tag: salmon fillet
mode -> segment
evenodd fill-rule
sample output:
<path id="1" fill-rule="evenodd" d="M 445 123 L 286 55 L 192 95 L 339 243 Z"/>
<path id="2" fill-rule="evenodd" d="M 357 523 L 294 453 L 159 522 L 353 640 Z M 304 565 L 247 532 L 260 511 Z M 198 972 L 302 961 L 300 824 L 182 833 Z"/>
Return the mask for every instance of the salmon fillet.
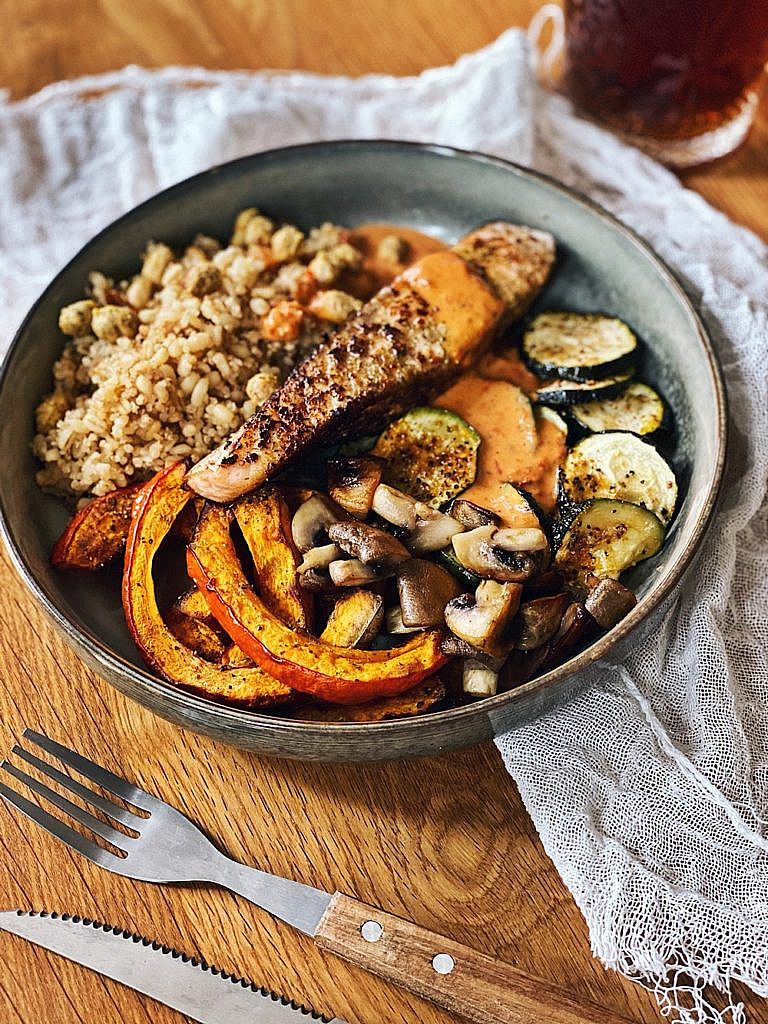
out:
<path id="1" fill-rule="evenodd" d="M 256 488 L 314 446 L 374 432 L 415 405 L 428 403 L 481 355 L 500 325 L 522 315 L 542 288 L 555 260 L 555 243 L 551 234 L 497 221 L 468 234 L 453 249 L 424 256 L 385 287 L 332 337 L 293 370 L 284 383 L 240 429 L 187 473 L 187 484 L 201 495 L 224 503 Z"/>

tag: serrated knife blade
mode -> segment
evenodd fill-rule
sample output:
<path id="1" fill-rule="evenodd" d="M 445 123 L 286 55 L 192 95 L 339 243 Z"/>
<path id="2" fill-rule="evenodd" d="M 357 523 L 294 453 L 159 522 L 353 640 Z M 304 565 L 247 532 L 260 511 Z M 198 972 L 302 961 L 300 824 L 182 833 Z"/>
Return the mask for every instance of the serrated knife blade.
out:
<path id="1" fill-rule="evenodd" d="M 326 1021 L 330 1024 L 345 1024 L 338 1018 L 329 1019 L 267 991 L 146 938 L 97 922 L 65 915 L 10 910 L 0 912 L 0 928 L 130 987 L 186 1015 L 201 1024 L 308 1024 L 312 1021 Z"/>

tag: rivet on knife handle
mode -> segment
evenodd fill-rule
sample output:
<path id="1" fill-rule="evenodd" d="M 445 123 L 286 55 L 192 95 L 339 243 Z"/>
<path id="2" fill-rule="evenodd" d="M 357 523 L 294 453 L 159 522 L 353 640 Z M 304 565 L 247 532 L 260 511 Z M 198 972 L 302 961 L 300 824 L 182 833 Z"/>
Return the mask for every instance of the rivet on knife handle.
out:
<path id="1" fill-rule="evenodd" d="M 551 1024 L 627 1024 L 627 1020 L 587 1001 L 577 1001 L 544 980 L 533 978 L 500 961 L 337 892 L 333 897 L 315 933 L 315 940 L 318 945 L 377 975 L 477 1024 L 524 1024 L 544 1020 Z"/>

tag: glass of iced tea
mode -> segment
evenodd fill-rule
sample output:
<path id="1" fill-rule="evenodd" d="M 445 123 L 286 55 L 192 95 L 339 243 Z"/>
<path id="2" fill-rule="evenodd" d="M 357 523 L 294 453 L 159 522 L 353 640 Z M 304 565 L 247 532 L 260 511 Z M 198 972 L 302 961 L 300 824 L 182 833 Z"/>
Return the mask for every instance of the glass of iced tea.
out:
<path id="1" fill-rule="evenodd" d="M 748 134 L 758 105 L 768 53 L 768 0 L 565 0 L 565 58 L 564 89 L 580 107 L 672 167 L 685 167 L 707 162 L 734 150 Z"/>

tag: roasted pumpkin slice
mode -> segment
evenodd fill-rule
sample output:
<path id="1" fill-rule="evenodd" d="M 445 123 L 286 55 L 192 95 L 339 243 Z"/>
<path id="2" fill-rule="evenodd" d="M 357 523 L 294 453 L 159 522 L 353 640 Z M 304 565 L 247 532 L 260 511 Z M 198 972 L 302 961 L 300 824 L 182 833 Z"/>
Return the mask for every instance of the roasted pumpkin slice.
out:
<path id="1" fill-rule="evenodd" d="M 382 698 L 365 704 L 354 706 L 325 705 L 315 706 L 303 706 L 292 713 L 292 717 L 306 721 L 321 722 L 332 724 L 377 722 L 404 717 L 411 717 L 425 713 L 445 697 L 445 686 L 437 675 L 423 681 L 404 693 L 394 696 Z"/>
<path id="2" fill-rule="evenodd" d="M 106 495 L 94 499 L 76 513 L 55 545 L 51 555 L 51 562 L 58 569 L 75 569 L 95 570 L 105 565 L 122 552 L 128 535 L 134 500 L 142 485 L 138 484 L 113 491 Z"/>
<path id="3" fill-rule="evenodd" d="M 227 650 L 228 645 L 218 630 L 211 627 L 206 621 L 187 615 L 180 611 L 174 606 L 169 611 L 164 620 L 171 633 L 188 648 L 206 660 L 213 663 L 219 663 Z"/>
<path id="4" fill-rule="evenodd" d="M 208 599 L 211 610 L 235 643 L 258 664 L 285 684 L 333 703 L 354 704 L 405 691 L 435 672 L 447 659 L 440 649 L 442 630 L 434 629 L 419 633 L 401 647 L 382 651 L 347 650 L 324 642 L 301 630 L 291 629 L 269 609 L 249 584 L 234 548 L 230 534 L 231 510 L 221 506 L 210 506 L 203 512 L 188 551 L 188 572 Z"/>
<path id="5" fill-rule="evenodd" d="M 355 589 L 341 596 L 336 603 L 329 617 L 321 638 L 324 642 L 341 647 L 352 647 L 363 646 L 374 637 L 382 626 L 384 615 L 382 596 L 369 590 Z"/>
<path id="6" fill-rule="evenodd" d="M 238 502 L 232 509 L 252 557 L 259 592 L 265 604 L 276 612 L 288 626 L 311 630 L 313 618 L 312 595 L 298 584 L 297 568 L 302 558 L 292 539 L 291 516 L 287 502 L 277 488 L 267 487 Z"/>
<path id="7" fill-rule="evenodd" d="M 146 662 L 165 678 L 188 689 L 225 702 L 251 707 L 270 707 L 285 703 L 292 696 L 289 688 L 259 668 L 229 668 L 211 664 L 177 639 L 163 620 L 157 605 L 152 572 L 154 558 L 163 540 L 186 505 L 195 495 L 182 485 L 187 466 L 179 461 L 159 473 L 148 482 L 137 496 L 127 542 L 123 581 L 123 604 L 126 621 L 135 642 Z"/>
<path id="8" fill-rule="evenodd" d="M 181 594 L 176 600 L 173 606 L 176 611 L 183 615 L 209 624 L 214 621 L 205 597 L 195 585 Z"/>

